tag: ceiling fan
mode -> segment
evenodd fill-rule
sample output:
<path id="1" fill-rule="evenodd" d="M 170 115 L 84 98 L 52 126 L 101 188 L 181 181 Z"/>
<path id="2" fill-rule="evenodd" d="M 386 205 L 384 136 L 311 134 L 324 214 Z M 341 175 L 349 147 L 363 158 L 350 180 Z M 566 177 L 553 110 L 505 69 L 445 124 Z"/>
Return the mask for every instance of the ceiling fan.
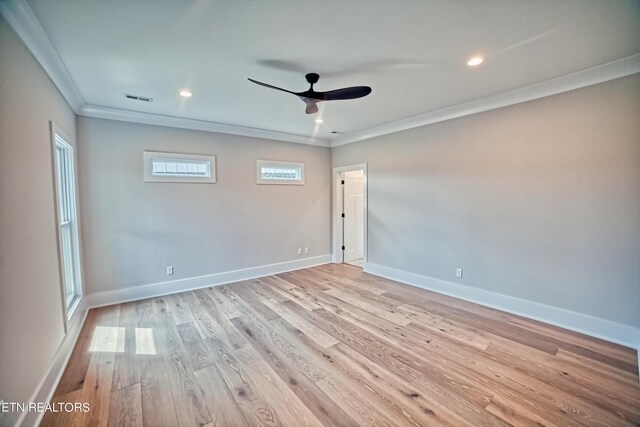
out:
<path id="1" fill-rule="evenodd" d="M 305 114 L 313 114 L 318 112 L 317 103 L 322 101 L 355 99 L 363 97 L 371 93 L 371 88 L 367 86 L 358 86 L 338 89 L 325 92 L 318 92 L 313 90 L 313 85 L 319 81 L 319 75 L 315 73 L 308 73 L 305 77 L 310 86 L 309 90 L 302 92 L 295 92 L 264 83 L 248 78 L 248 80 L 254 83 L 265 87 L 282 91 L 298 96 L 306 105 Z"/>

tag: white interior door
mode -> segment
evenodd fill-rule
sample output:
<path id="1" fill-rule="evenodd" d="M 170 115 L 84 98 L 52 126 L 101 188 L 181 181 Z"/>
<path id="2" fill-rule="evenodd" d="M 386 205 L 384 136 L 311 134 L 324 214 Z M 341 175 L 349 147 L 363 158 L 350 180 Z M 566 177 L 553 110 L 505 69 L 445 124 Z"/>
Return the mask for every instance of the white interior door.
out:
<path id="1" fill-rule="evenodd" d="M 343 210 L 344 214 L 343 225 L 343 239 L 344 253 L 343 258 L 344 262 L 349 262 L 363 258 L 364 240 L 364 208 L 363 204 L 364 186 L 364 170 L 355 170 L 357 171 L 344 172 L 343 199 Z"/>

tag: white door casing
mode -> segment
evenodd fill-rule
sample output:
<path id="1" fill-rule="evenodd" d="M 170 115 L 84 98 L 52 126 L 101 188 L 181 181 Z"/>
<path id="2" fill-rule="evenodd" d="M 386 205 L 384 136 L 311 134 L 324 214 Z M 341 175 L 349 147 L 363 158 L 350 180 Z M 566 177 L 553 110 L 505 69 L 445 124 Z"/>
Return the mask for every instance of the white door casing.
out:
<path id="1" fill-rule="evenodd" d="M 368 217 L 367 213 L 368 209 L 367 194 L 368 181 L 367 176 L 367 163 L 357 164 L 344 166 L 334 167 L 332 177 L 333 200 L 332 231 L 332 263 L 343 263 L 343 220 L 342 216 L 343 210 L 343 186 L 341 183 L 344 173 L 352 171 L 362 171 L 362 216 L 362 252 L 363 266 L 366 265 L 368 257 L 367 249 L 368 235 L 367 229 L 368 225 Z"/>
<path id="2" fill-rule="evenodd" d="M 364 190 L 363 186 L 364 174 L 363 170 L 343 172 L 343 178 L 344 182 L 343 189 L 343 211 L 345 215 L 343 221 L 344 232 L 343 233 L 343 244 L 345 247 L 343 258 L 344 263 L 363 258 L 364 240 L 364 227 L 363 196 Z"/>

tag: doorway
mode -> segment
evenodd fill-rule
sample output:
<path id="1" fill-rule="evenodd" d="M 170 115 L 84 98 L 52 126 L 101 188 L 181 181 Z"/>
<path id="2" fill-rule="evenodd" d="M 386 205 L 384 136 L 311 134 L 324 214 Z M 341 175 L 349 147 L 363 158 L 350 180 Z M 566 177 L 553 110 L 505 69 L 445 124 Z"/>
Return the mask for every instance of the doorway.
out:
<path id="1" fill-rule="evenodd" d="M 366 164 L 361 164 L 334 168 L 334 242 L 333 263 L 344 263 L 363 268 L 366 261 L 367 252 L 366 247 L 367 235 L 366 231 L 367 215 L 367 195 Z"/>

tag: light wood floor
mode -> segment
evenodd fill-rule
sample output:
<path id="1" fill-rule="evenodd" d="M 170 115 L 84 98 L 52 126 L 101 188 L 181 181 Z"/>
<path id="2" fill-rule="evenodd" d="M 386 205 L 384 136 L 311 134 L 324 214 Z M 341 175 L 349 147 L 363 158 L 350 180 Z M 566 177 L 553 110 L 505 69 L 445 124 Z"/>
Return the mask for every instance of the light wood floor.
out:
<path id="1" fill-rule="evenodd" d="M 245 425 L 324 426 L 541 425 L 631 425 L 640 423 L 640 395 L 636 351 L 551 326 L 362 273 L 360 269 L 346 265 L 327 265 L 260 279 L 91 310 L 70 361 L 55 394 L 53 402 L 89 402 L 90 413 L 47 414 L 42 425 L 241 426 Z"/>

